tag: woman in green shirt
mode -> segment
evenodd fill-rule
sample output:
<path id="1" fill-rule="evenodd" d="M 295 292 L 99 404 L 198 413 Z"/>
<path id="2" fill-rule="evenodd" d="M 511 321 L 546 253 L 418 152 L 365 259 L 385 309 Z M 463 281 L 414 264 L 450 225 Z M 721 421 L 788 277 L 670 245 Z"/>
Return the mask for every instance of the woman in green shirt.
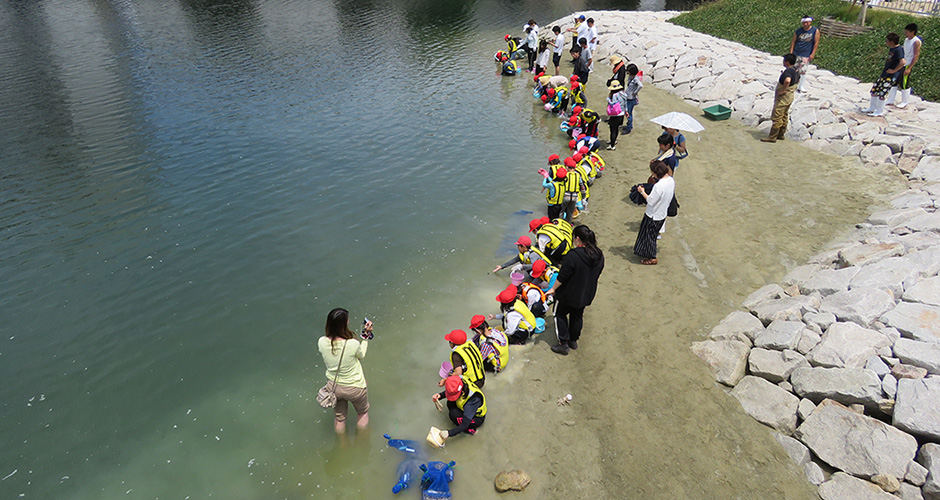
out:
<path id="1" fill-rule="evenodd" d="M 335 429 L 338 434 L 345 433 L 348 403 L 352 403 L 357 415 L 356 425 L 360 429 L 365 429 L 368 425 L 368 412 L 369 406 L 366 381 L 360 361 L 365 357 L 369 341 L 354 339 L 354 334 L 349 328 L 349 315 L 347 310 L 342 308 L 334 308 L 328 315 L 325 327 L 325 335 L 319 338 L 318 347 L 326 366 L 327 387 L 334 388 L 337 400 L 334 408 L 335 416 Z M 370 334 L 373 326 L 371 321 L 367 321 L 364 326 L 364 331 Z"/>

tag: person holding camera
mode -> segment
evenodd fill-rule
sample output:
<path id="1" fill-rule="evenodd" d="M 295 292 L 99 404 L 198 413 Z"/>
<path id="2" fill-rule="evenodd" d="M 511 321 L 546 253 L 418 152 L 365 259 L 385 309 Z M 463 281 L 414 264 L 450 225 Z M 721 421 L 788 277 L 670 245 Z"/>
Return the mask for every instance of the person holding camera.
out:
<path id="1" fill-rule="evenodd" d="M 318 339 L 318 348 L 326 366 L 327 387 L 335 392 L 336 402 L 334 409 L 334 429 L 339 434 L 345 433 L 348 404 L 352 404 L 357 414 L 356 427 L 361 430 L 367 428 L 369 421 L 368 411 L 369 407 L 367 385 L 361 363 L 367 352 L 368 340 L 372 338 L 373 323 L 366 319 L 363 326 L 362 340 L 354 338 L 354 334 L 349 328 L 349 312 L 342 308 L 334 308 L 328 315 L 325 327 L 325 335 Z"/>

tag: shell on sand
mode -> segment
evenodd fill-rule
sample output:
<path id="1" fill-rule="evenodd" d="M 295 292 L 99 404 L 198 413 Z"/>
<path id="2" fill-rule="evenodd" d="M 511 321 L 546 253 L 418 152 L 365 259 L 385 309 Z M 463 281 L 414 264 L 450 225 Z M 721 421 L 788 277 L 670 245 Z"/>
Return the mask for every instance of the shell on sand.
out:
<path id="1" fill-rule="evenodd" d="M 495 487 L 498 492 L 502 492 L 511 490 L 518 491 L 523 491 L 529 484 L 531 479 L 527 473 L 521 470 L 512 470 L 508 471 L 502 471 L 495 477 L 494 482 Z"/>

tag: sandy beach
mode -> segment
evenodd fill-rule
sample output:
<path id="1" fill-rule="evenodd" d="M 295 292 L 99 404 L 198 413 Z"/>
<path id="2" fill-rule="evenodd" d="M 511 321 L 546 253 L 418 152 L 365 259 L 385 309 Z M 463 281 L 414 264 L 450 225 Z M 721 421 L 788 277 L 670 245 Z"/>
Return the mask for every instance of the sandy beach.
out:
<path id="1" fill-rule="evenodd" d="M 713 326 L 752 291 L 783 276 L 867 216 L 874 206 L 905 187 L 905 180 L 893 166 L 863 167 L 858 160 L 817 153 L 795 142 L 759 143 L 760 133 L 734 120 L 710 123 L 698 109 L 646 82 L 636 113 L 635 132 L 620 139 L 617 151 L 599 151 L 607 161 L 606 174 L 593 185 L 591 209 L 579 219 L 595 231 L 608 261 L 593 305 L 587 309 L 580 349 L 563 358 L 550 352 L 554 333 L 546 332 L 533 344 L 514 349 L 510 369 L 486 384 L 493 415 L 487 419 L 491 439 L 455 442 L 447 448 L 458 456 L 483 452 L 487 460 L 462 462 L 462 480 L 454 490 L 480 494 L 471 484 L 490 480 L 501 470 L 520 467 L 533 477 L 532 485 L 517 498 L 634 498 L 657 499 L 694 498 L 818 498 L 815 491 L 773 438 L 771 429 L 755 421 L 715 381 L 705 365 L 688 350 L 691 342 L 702 339 Z M 645 180 L 660 128 L 648 119 L 670 111 L 682 111 L 697 117 L 707 128 L 700 134 L 686 134 L 690 157 L 682 161 L 676 175 L 680 215 L 667 221 L 657 266 L 642 266 L 631 251 L 644 208 L 631 204 L 627 196 L 631 185 Z M 599 60 L 588 85 L 589 107 L 602 111 L 609 65 Z M 545 134 L 558 140 L 559 154 L 566 144 L 557 122 L 533 103 L 533 114 L 544 123 Z M 569 393 L 573 395 L 573 405 L 559 408 L 555 400 Z M 607 124 L 601 124 L 600 138 L 608 138 Z"/>

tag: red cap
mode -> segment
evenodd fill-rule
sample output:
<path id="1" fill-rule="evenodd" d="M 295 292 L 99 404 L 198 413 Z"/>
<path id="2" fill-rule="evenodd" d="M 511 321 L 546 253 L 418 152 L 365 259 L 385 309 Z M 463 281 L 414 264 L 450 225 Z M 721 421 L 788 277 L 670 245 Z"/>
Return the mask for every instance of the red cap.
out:
<path id="1" fill-rule="evenodd" d="M 529 224 L 530 232 L 534 232 L 543 224 L 540 219 L 533 219 Z M 566 174 L 568 172 L 563 168 L 559 168 L 558 171 L 565 171 Z"/>
<path id="2" fill-rule="evenodd" d="M 575 149 L 576 141 L 577 140 L 573 139 L 569 141 L 568 145 L 570 150 L 574 150 Z"/>
<path id="3" fill-rule="evenodd" d="M 542 103 L 547 103 L 548 99 L 548 96 L 546 95 L 542 95 L 540 99 L 541 99 Z"/>
<path id="4" fill-rule="evenodd" d="M 470 327 L 471 329 L 475 329 L 479 327 L 484 323 L 486 319 L 484 315 L 475 315 L 471 318 Z"/>
<path id="5" fill-rule="evenodd" d="M 560 159 L 559 155 L 555 154 L 553 154 L 548 157 L 548 162 L 550 162 L 554 160 L 558 160 Z"/>
<path id="6" fill-rule="evenodd" d="M 556 178 L 561 179 L 562 179 L 566 178 L 567 174 L 567 170 L 565 168 L 561 167 L 556 170 Z"/>
<path id="7" fill-rule="evenodd" d="M 506 62 L 504 61 L 508 61 L 508 57 L 505 55 L 503 55 L 501 59 L 501 61 Z"/>
<path id="8" fill-rule="evenodd" d="M 573 156 L 573 158 L 575 162 L 579 162 L 582 160 L 583 156 L 581 153 L 575 153 Z"/>
<path id="9" fill-rule="evenodd" d="M 575 160 L 571 157 L 567 157 L 564 161 L 565 166 L 568 167 L 574 168 L 576 165 L 576 160 Z"/>
<path id="10" fill-rule="evenodd" d="M 461 345 L 467 342 L 467 334 L 462 330 L 457 329 L 452 331 L 448 334 L 444 336 L 445 340 L 453 343 L 456 345 Z"/>
<path id="11" fill-rule="evenodd" d="M 510 34 L 506 34 L 504 38 L 504 41 L 508 41 L 510 37 Z"/>
<path id="12" fill-rule="evenodd" d="M 572 110 L 572 114 L 575 115 L 580 114 L 581 110 L 582 112 L 582 107 L 580 106 L 575 106 Z"/>
<path id="13" fill-rule="evenodd" d="M 589 148 L 587 146 L 583 146 L 579 149 L 579 153 L 580 153 L 583 155 L 588 153 L 589 152 Z"/>
<path id="14" fill-rule="evenodd" d="M 572 82 L 576 82 L 579 81 L 579 77 L 576 75 L 572 75 L 570 79 L 568 79 Z"/>
<path id="15" fill-rule="evenodd" d="M 534 262 L 531 270 L 530 274 L 533 278 L 537 278 L 542 275 L 546 268 L 548 264 L 543 260 L 539 259 Z"/>
<path id="16" fill-rule="evenodd" d="M 585 134 L 581 134 L 578 136 L 578 140 L 584 139 L 584 138 L 588 136 Z"/>
<path id="17" fill-rule="evenodd" d="M 498 294 L 496 298 L 497 301 L 503 304 L 507 304 L 511 303 L 515 301 L 518 290 L 515 286 L 510 285 L 509 287 Z"/>
<path id="18" fill-rule="evenodd" d="M 548 89 L 547 91 L 547 95 L 550 97 L 554 97 L 556 94 L 556 93 L 555 89 Z"/>
<path id="19" fill-rule="evenodd" d="M 448 401 L 456 401 L 460 397 L 463 387 L 463 382 L 460 376 L 452 375 L 445 379 L 445 396 Z"/>
<path id="20" fill-rule="evenodd" d="M 517 245 L 522 245 L 528 247 L 530 247 L 532 243 L 530 238 L 527 236 L 520 236 L 516 242 Z"/>
<path id="21" fill-rule="evenodd" d="M 548 216 L 544 216 L 540 218 L 540 219 L 543 224 L 547 224 L 551 222 L 551 220 Z"/>

